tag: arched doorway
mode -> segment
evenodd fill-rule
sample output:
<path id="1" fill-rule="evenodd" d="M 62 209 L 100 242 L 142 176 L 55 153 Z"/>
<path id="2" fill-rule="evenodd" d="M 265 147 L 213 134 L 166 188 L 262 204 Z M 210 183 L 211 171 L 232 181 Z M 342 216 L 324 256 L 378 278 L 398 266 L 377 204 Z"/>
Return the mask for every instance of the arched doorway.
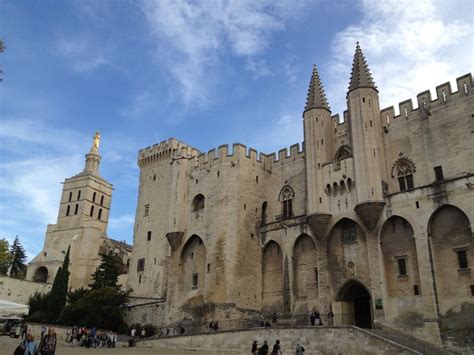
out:
<path id="1" fill-rule="evenodd" d="M 34 281 L 37 282 L 46 283 L 47 281 L 48 275 L 48 271 L 46 267 L 42 266 L 36 270 L 34 277 Z"/>
<path id="2" fill-rule="evenodd" d="M 350 280 L 340 289 L 336 300 L 341 303 L 342 308 L 341 318 L 340 320 L 342 324 L 352 324 L 362 328 L 372 328 L 372 321 L 371 298 L 370 294 L 363 284 L 355 280 Z"/>

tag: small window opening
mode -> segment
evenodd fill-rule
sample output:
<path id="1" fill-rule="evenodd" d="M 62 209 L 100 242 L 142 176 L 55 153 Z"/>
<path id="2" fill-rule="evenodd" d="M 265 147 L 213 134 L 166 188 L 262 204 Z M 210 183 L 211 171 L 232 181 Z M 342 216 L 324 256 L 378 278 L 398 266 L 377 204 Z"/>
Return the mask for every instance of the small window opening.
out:
<path id="1" fill-rule="evenodd" d="M 419 203 L 420 202 L 416 201 L 416 208 L 419 209 Z"/>
<path id="2" fill-rule="evenodd" d="M 90 211 L 90 217 L 93 217 L 94 211 L 94 206 L 91 206 Z"/>
<path id="3" fill-rule="evenodd" d="M 79 205 L 77 204 L 76 203 L 75 208 L 74 214 L 77 215 L 78 213 L 78 211 Z"/>
<path id="4" fill-rule="evenodd" d="M 464 92 L 467 96 L 468 92 L 468 88 L 466 83 L 463 83 Z"/>
<path id="5" fill-rule="evenodd" d="M 365 98 L 364 96 L 362 100 L 363 102 L 364 104 L 365 102 Z"/>
<path id="6" fill-rule="evenodd" d="M 266 223 L 267 215 L 266 216 L 267 212 L 267 202 L 265 202 L 267 201 L 263 202 L 262 206 L 261 219 L 261 223 L 264 224 Z"/>
<path id="7" fill-rule="evenodd" d="M 197 289 L 198 287 L 198 273 L 196 273 L 192 275 L 192 287 L 193 289 Z"/>
<path id="8" fill-rule="evenodd" d="M 397 261 L 398 266 L 399 276 L 405 276 L 407 275 L 406 258 L 398 258 Z"/>
<path id="9" fill-rule="evenodd" d="M 217 171 L 217 177 L 220 177 L 220 171 Z"/>
<path id="10" fill-rule="evenodd" d="M 444 90 L 442 92 L 443 103 L 444 101 L 446 104 L 447 100 L 447 96 Z"/>
<path id="11" fill-rule="evenodd" d="M 67 208 L 66 212 L 66 216 L 69 216 L 70 210 L 70 205 L 68 205 Z"/>
<path id="12" fill-rule="evenodd" d="M 323 198 L 319 197 L 319 203 L 322 204 L 322 199 Z"/>
<path id="13" fill-rule="evenodd" d="M 94 192 L 93 195 L 93 200 L 92 198 L 94 204 L 96 201 L 96 192 Z"/>
<path id="14" fill-rule="evenodd" d="M 321 145 L 325 144 L 324 143 L 324 139 L 321 139 Z"/>
<path id="15" fill-rule="evenodd" d="M 156 181 L 156 174 L 154 174 L 153 177 L 153 181 Z"/>
<path id="16" fill-rule="evenodd" d="M 196 182 L 197 185 L 199 180 L 198 179 L 195 180 Z"/>
<path id="17" fill-rule="evenodd" d="M 201 194 L 199 194 L 195 196 L 192 203 L 193 212 L 197 212 L 204 208 L 205 206 L 205 197 Z"/>
<path id="18" fill-rule="evenodd" d="M 474 285 L 470 285 L 471 295 L 472 296 L 474 296 Z"/>
<path id="19" fill-rule="evenodd" d="M 193 251 L 190 255 L 190 258 L 191 260 L 194 259 L 194 255 Z"/>
<path id="20" fill-rule="evenodd" d="M 444 180 L 444 176 L 442 168 L 442 166 L 436 166 L 438 167 L 434 167 L 434 169 L 436 180 L 437 181 L 439 182 Z"/>
<path id="21" fill-rule="evenodd" d="M 459 269 L 467 269 L 468 267 L 468 263 L 467 254 L 466 250 L 458 250 L 457 253 L 458 259 Z"/>
<path id="22" fill-rule="evenodd" d="M 373 127 L 373 124 L 371 119 L 369 122 L 370 127 Z"/>
<path id="23" fill-rule="evenodd" d="M 420 294 L 419 289 L 419 285 L 414 285 L 414 295 L 418 295 Z"/>
<path id="24" fill-rule="evenodd" d="M 104 195 L 101 196 L 100 205 L 103 205 L 104 201 Z"/>
<path id="25" fill-rule="evenodd" d="M 357 232 L 355 223 L 351 221 L 346 220 L 342 225 L 341 236 L 342 243 L 352 243 L 357 242 Z"/>
<path id="26" fill-rule="evenodd" d="M 207 264 L 207 273 L 211 273 L 210 272 L 211 265 L 209 264 Z"/>
<path id="27" fill-rule="evenodd" d="M 150 205 L 148 204 L 146 205 L 144 205 L 144 216 L 148 216 L 149 214 L 149 209 Z"/>
<path id="28" fill-rule="evenodd" d="M 81 196 L 81 190 L 79 190 L 77 196 L 77 200 L 80 200 Z"/>
<path id="29" fill-rule="evenodd" d="M 69 194 L 69 200 L 67 201 L 71 202 L 72 198 L 72 193 L 73 195 L 72 190 Z"/>
<path id="30" fill-rule="evenodd" d="M 145 259 L 144 258 L 140 258 L 139 260 L 138 258 L 137 267 L 137 272 L 144 271 L 145 261 Z"/>
<path id="31" fill-rule="evenodd" d="M 152 232 L 151 231 L 147 231 L 147 241 L 151 241 Z"/>
<path id="32" fill-rule="evenodd" d="M 246 204 L 244 204 L 243 207 L 244 210 L 246 210 Z"/>
<path id="33" fill-rule="evenodd" d="M 102 215 L 102 209 L 99 209 L 97 218 L 100 220 Z"/>
<path id="34" fill-rule="evenodd" d="M 142 275 L 139 275 L 139 280 L 138 281 L 140 285 L 142 281 Z"/>
<path id="35" fill-rule="evenodd" d="M 256 177 L 256 183 L 260 182 L 259 181 L 259 177 L 257 175 Z"/>

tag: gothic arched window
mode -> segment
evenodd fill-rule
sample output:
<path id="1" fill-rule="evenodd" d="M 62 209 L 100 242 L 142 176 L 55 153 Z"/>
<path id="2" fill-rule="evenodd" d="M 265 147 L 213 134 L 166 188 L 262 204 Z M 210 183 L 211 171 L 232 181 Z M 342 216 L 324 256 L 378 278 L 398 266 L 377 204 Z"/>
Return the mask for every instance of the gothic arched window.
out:
<path id="1" fill-rule="evenodd" d="M 199 194 L 195 196 L 192 202 L 193 213 L 194 212 L 198 212 L 202 209 L 204 209 L 205 203 L 205 197 L 201 194 Z"/>
<path id="2" fill-rule="evenodd" d="M 289 218 L 293 216 L 292 201 L 294 197 L 294 192 L 292 188 L 288 186 L 286 186 L 281 190 L 279 199 L 282 204 L 282 210 L 283 218 L 285 219 Z"/>
<path id="3" fill-rule="evenodd" d="M 352 156 L 351 148 L 347 145 L 342 145 L 337 151 L 335 157 L 335 161 L 340 161 L 348 158 Z"/>
<path id="4" fill-rule="evenodd" d="M 410 190 L 414 188 L 414 182 L 413 175 L 416 170 L 414 163 L 410 160 L 406 158 L 400 158 L 395 164 L 392 169 L 392 178 L 395 178 L 395 173 L 398 180 L 400 191 L 405 191 Z"/>

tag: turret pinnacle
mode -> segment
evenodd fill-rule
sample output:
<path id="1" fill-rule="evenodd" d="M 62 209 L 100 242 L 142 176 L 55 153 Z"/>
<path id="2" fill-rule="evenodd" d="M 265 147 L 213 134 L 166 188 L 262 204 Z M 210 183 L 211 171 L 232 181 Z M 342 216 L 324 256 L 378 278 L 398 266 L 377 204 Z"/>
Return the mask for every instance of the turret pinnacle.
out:
<path id="1" fill-rule="evenodd" d="M 305 109 L 305 111 L 315 108 L 321 108 L 330 111 L 330 107 L 329 107 L 325 93 L 317 70 L 316 65 L 314 65 L 310 82 Z"/>
<path id="2" fill-rule="evenodd" d="M 93 141 L 89 154 L 86 155 L 85 167 L 83 173 L 91 173 L 97 175 L 99 174 L 98 170 L 99 168 L 101 157 L 98 152 L 99 148 L 100 140 L 100 133 L 96 132 L 94 138 L 93 136 Z"/>
<path id="3" fill-rule="evenodd" d="M 362 88 L 363 87 L 368 88 L 372 88 L 378 92 L 369 69 L 364 56 L 358 42 L 357 41 L 356 49 L 353 62 L 350 83 L 348 91 L 349 92 L 358 88 Z"/>

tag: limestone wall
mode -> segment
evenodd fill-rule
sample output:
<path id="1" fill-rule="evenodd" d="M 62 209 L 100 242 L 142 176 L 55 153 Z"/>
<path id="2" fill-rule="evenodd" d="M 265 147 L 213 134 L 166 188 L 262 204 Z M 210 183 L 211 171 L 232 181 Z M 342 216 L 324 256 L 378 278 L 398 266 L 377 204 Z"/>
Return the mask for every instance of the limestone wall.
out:
<path id="1" fill-rule="evenodd" d="M 11 278 L 4 276 L 0 276 L 0 299 L 23 304 L 27 304 L 28 302 L 29 296 L 36 292 L 46 293 L 51 290 L 52 285 L 47 283 L 41 283 Z"/>

